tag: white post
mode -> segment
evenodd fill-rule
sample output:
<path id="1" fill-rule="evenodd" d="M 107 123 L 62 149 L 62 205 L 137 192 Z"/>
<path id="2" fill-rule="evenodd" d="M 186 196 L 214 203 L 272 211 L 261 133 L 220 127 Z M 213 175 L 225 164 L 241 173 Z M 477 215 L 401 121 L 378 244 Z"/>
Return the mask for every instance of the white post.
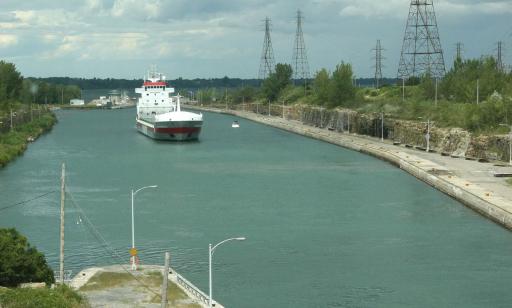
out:
<path id="1" fill-rule="evenodd" d="M 436 78 L 435 81 L 435 106 L 437 106 L 438 100 L 438 78 Z"/>
<path id="2" fill-rule="evenodd" d="M 383 132 L 384 126 L 384 115 L 382 111 L 381 114 L 381 142 L 383 142 L 384 138 L 384 130 Z"/>
<path id="3" fill-rule="evenodd" d="M 285 118 L 285 108 L 284 99 L 282 103 L 282 107 L 283 105 L 282 110 L 282 116 L 284 120 Z"/>
<path id="4" fill-rule="evenodd" d="M 59 270 L 60 278 L 60 283 L 64 285 L 64 229 L 65 225 L 64 223 L 65 217 L 64 213 L 65 199 L 65 163 L 62 164 L 61 185 L 61 200 L 60 223 L 60 272 Z"/>
<path id="5" fill-rule="evenodd" d="M 11 108 L 10 111 L 10 131 L 13 131 L 13 113 Z"/>
<path id="6" fill-rule="evenodd" d="M 430 121 L 428 118 L 427 123 L 427 134 L 426 138 L 427 143 L 426 152 L 429 152 L 429 148 L 430 132 Z"/>
<path id="7" fill-rule="evenodd" d="M 212 304 L 213 300 L 212 295 L 212 256 L 214 252 L 215 249 L 222 244 L 231 241 L 235 240 L 238 241 L 242 241 L 246 239 L 245 237 L 239 237 L 237 238 L 232 238 L 226 239 L 218 243 L 212 247 L 212 245 L 210 242 L 209 246 L 209 298 L 208 300 L 209 308 L 212 308 Z"/>
<path id="8" fill-rule="evenodd" d="M 348 121 L 347 120 L 348 124 L 347 122 L 348 126 L 348 132 L 350 135 L 350 113 L 347 113 L 347 117 Z"/>
<path id="9" fill-rule="evenodd" d="M 512 166 L 512 125 L 510 126 L 509 139 L 509 165 Z"/>
<path id="10" fill-rule="evenodd" d="M 135 248 L 134 237 L 134 192 L 132 188 L 131 193 L 131 221 L 132 241 L 132 252 Z M 137 269 L 135 260 L 136 256 L 137 255 L 132 255 L 131 258 L 131 268 L 132 270 L 136 270 Z"/>
<path id="11" fill-rule="evenodd" d="M 405 101 L 405 78 L 402 78 L 402 101 Z"/>
<path id="12" fill-rule="evenodd" d="M 142 190 L 148 188 L 156 188 L 159 186 L 155 185 L 150 185 L 152 186 L 147 186 L 137 189 L 139 190 L 134 191 L 132 188 L 131 193 L 131 205 L 132 231 L 132 239 L 131 260 L 131 269 L 133 270 L 137 270 L 136 259 L 137 255 L 137 251 L 135 250 L 134 233 L 134 198 L 137 193 Z"/>
<path id="13" fill-rule="evenodd" d="M 268 115 L 270 118 L 271 114 L 271 103 L 269 99 L 269 101 Z"/>
<path id="14" fill-rule="evenodd" d="M 212 306 L 212 246 L 213 245 L 209 244 L 209 307 L 211 308 Z"/>

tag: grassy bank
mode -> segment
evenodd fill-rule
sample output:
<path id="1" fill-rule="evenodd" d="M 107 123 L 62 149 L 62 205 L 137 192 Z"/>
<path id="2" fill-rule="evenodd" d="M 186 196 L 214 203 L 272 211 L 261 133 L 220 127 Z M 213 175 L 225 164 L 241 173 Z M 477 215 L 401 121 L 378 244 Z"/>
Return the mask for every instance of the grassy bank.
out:
<path id="1" fill-rule="evenodd" d="M 57 121 L 56 116 L 52 113 L 47 113 L 31 122 L 21 125 L 11 132 L 0 134 L 0 167 L 4 167 L 9 162 L 23 153 L 26 149 L 30 138 L 35 139 L 45 132 L 50 130 Z"/>
<path id="2" fill-rule="evenodd" d="M 59 286 L 53 289 L 45 288 L 38 289 L 22 288 L 8 289 L 10 288 L 0 288 L 0 307 L 11 308 L 51 308 L 55 307 L 68 308 L 81 308 L 90 307 L 87 300 L 82 296 L 68 287 L 66 286 Z"/>

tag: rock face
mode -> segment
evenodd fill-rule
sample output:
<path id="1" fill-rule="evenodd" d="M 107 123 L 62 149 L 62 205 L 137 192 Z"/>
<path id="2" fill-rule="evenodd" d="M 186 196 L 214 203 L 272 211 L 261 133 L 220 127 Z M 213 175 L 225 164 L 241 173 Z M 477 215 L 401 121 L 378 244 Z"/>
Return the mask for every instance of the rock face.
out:
<path id="1" fill-rule="evenodd" d="M 283 106 L 273 105 L 270 110 L 271 114 L 277 116 L 283 116 L 288 119 L 299 121 L 305 124 L 337 131 L 377 137 L 383 135 L 385 139 L 389 139 L 406 144 L 426 148 L 426 142 L 427 124 L 423 122 L 397 120 L 384 116 L 383 130 L 380 114 L 369 115 L 365 114 L 360 114 L 355 111 L 346 109 L 328 109 L 303 105 Z M 474 136 L 469 132 L 459 128 L 437 128 L 434 122 L 430 124 L 430 149 L 450 155 L 480 159 L 509 161 L 509 135 L 481 136 Z M 258 112 L 264 114 L 268 114 L 268 106 L 264 107 L 260 105 Z"/>

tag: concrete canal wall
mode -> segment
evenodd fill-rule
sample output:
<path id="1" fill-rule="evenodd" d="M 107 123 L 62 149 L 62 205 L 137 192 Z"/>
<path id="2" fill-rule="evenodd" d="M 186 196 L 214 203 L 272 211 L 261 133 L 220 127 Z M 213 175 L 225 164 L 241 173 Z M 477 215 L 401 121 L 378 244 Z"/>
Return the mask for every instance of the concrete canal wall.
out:
<path id="1" fill-rule="evenodd" d="M 229 114 L 312 138 L 324 141 L 376 157 L 389 162 L 457 200 L 508 229 L 512 229 L 512 189 L 504 185 L 502 179 L 496 178 L 491 174 L 485 174 L 491 167 L 472 161 L 467 161 L 460 159 L 456 161 L 452 158 L 433 153 L 427 153 L 394 145 L 389 142 L 381 142 L 377 139 L 349 133 L 343 133 L 331 128 L 327 129 L 320 127 L 309 126 L 299 121 L 285 119 L 278 117 L 258 114 L 251 112 L 189 106 L 190 108 L 212 112 Z M 469 173 L 480 167 L 485 178 L 475 178 Z M 501 171 L 511 172 L 512 168 L 500 167 L 493 167 Z"/>

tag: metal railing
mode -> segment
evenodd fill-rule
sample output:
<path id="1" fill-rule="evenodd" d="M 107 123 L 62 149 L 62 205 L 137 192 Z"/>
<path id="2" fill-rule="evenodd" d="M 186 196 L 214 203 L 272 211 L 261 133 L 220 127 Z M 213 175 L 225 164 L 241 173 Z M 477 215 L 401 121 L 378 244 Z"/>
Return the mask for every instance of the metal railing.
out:
<path id="1" fill-rule="evenodd" d="M 199 301 L 200 301 L 205 304 L 209 304 L 209 297 L 190 282 L 186 279 L 180 275 L 176 273 L 177 279 L 177 283 L 185 289 Z"/>

